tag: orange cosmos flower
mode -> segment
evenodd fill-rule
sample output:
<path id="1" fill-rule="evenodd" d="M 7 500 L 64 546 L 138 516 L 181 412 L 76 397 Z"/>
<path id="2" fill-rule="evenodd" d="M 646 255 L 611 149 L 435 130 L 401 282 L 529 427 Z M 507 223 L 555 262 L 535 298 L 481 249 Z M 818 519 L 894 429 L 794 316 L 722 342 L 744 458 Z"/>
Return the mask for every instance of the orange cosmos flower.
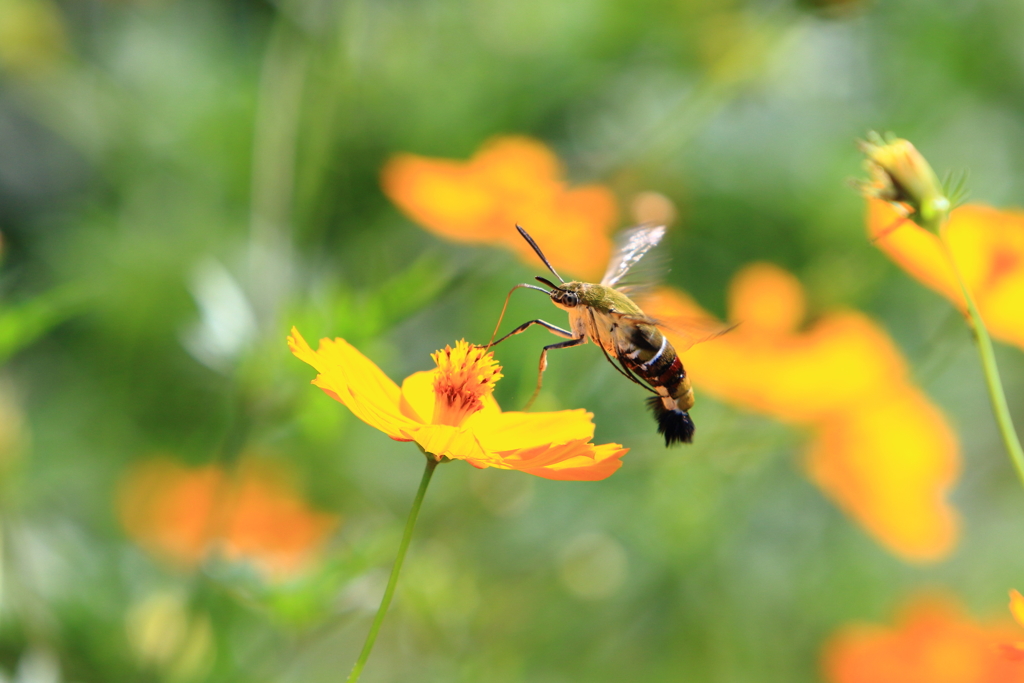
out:
<path id="1" fill-rule="evenodd" d="M 398 441 L 414 441 L 427 453 L 438 459 L 465 460 L 477 468 L 491 467 L 520 471 L 550 479 L 573 480 L 600 480 L 612 475 L 621 465 L 621 458 L 628 450 L 617 444 L 594 445 L 592 415 L 581 409 L 540 413 L 502 412 L 492 394 L 495 383 L 502 375 L 491 353 L 462 341 L 432 355 L 438 368 L 412 374 L 399 387 L 374 364 L 343 339 L 321 339 L 318 350 L 314 352 L 294 327 L 287 341 L 295 356 L 316 368 L 319 375 L 311 382 L 345 405 L 360 419 Z"/>
<path id="2" fill-rule="evenodd" d="M 525 137 L 500 137 L 487 142 L 468 162 L 432 158 L 400 153 L 391 159 L 382 171 L 382 184 L 385 194 L 410 218 L 435 234 L 455 241 L 505 245 L 533 266 L 536 262 L 535 254 L 514 229 L 515 224 L 523 225 L 544 248 L 546 254 L 559 268 L 582 277 L 599 278 L 611 254 L 612 242 L 609 236 L 616 222 L 617 210 L 614 196 L 608 188 L 597 185 L 570 188 L 563 178 L 564 172 L 555 154 L 541 142 Z"/>
<path id="3" fill-rule="evenodd" d="M 923 561 L 940 559 L 952 549 L 956 536 L 956 517 L 944 498 L 958 471 L 958 447 L 944 417 L 909 380 L 906 364 L 890 338 L 868 317 L 852 311 L 836 312 L 822 317 L 804 331 L 798 329 L 804 317 L 803 288 L 793 275 L 771 264 L 751 264 L 735 276 L 729 293 L 730 318 L 740 326 L 713 343 L 692 347 L 683 359 L 693 384 L 722 400 L 812 430 L 813 438 L 806 451 L 805 466 L 809 476 L 821 489 L 883 544 L 906 559 Z M 687 330 L 689 320 L 706 318 L 710 315 L 681 293 L 665 288 L 643 302 L 645 312 L 666 324 L 666 336 L 681 349 L 690 344 L 674 327 Z"/>
<path id="4" fill-rule="evenodd" d="M 967 287 L 972 293 L 985 324 L 994 337 L 1024 348 L 1024 212 L 999 210 L 989 207 L 971 204 L 952 210 L 944 231 L 944 237 Z M 879 248 L 913 277 L 952 301 L 962 311 L 966 311 L 966 305 L 943 250 L 939 237 L 903 217 L 896 208 L 887 203 L 875 200 L 868 203 L 868 232 Z"/>
<path id="5" fill-rule="evenodd" d="M 337 516 L 312 511 L 290 484 L 289 473 L 279 468 L 246 460 L 234 473 L 216 465 L 188 468 L 168 458 L 155 458 L 136 465 L 123 480 L 118 501 L 120 517 L 129 535 L 149 551 L 172 564 L 187 568 L 197 565 L 210 553 L 219 553 L 228 560 L 252 562 L 272 575 L 286 575 L 302 570 L 338 523 Z"/>
<path id="6" fill-rule="evenodd" d="M 829 683 L 1024 683 L 1024 668 L 1000 657 L 996 644 L 1013 631 L 1002 624 L 980 624 L 966 616 L 949 600 L 934 598 L 917 600 L 906 608 L 894 627 L 875 625 L 853 625 L 843 628 L 826 646 L 823 661 L 825 677 Z"/>

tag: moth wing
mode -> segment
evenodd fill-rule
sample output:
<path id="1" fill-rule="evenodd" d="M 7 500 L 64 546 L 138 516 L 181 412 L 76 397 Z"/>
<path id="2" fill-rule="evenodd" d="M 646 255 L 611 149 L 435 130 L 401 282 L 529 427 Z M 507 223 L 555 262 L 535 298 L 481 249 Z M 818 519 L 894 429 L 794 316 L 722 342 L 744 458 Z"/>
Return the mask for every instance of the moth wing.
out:
<path id="1" fill-rule="evenodd" d="M 663 225 L 644 225 L 626 231 L 621 235 L 617 252 L 609 264 L 607 271 L 600 284 L 613 288 L 645 254 L 660 242 L 667 228 Z"/>
<path id="2" fill-rule="evenodd" d="M 730 325 L 724 324 L 720 321 L 710 317 L 696 317 L 679 320 L 674 320 L 672 324 L 668 324 L 648 316 L 627 314 L 619 314 L 618 318 L 633 324 L 646 324 L 655 326 L 671 335 L 672 344 L 677 353 L 682 353 L 696 344 L 709 341 L 729 332 L 737 327 L 738 323 Z"/>

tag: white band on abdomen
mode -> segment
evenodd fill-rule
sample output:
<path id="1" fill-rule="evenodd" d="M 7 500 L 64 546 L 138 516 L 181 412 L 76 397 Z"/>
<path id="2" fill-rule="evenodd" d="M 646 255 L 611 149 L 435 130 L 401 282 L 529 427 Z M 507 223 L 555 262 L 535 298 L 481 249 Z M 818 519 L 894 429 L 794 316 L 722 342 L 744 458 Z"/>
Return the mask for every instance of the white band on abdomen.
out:
<path id="1" fill-rule="evenodd" d="M 658 352 L 650 359 L 643 364 L 644 367 L 648 367 L 657 361 L 663 353 L 666 347 L 667 343 L 667 337 L 663 336 L 663 340 L 660 348 Z"/>

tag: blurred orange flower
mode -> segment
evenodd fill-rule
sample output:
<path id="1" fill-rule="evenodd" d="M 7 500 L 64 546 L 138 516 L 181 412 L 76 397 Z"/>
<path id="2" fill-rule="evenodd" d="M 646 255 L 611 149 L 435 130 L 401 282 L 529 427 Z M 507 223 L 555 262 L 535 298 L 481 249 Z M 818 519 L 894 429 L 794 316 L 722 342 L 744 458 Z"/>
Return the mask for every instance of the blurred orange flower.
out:
<path id="1" fill-rule="evenodd" d="M 907 560 L 928 561 L 942 558 L 952 549 L 956 538 L 956 516 L 944 498 L 958 471 L 958 449 L 955 437 L 941 414 L 909 380 L 905 362 L 889 337 L 865 315 L 850 311 L 827 314 L 804 331 L 797 330 L 805 316 L 803 289 L 795 276 L 771 264 L 751 264 L 735 276 L 729 294 L 730 319 L 742 324 L 713 343 L 693 347 L 686 354 L 685 365 L 694 384 L 722 400 L 813 430 L 813 438 L 807 450 L 805 464 L 809 477 L 844 510 L 862 524 L 876 539 Z M 672 328 L 687 329 L 687 321 L 709 317 L 697 304 L 680 293 L 665 287 L 642 303 L 650 316 L 665 323 L 666 334 L 675 345 L 688 346 Z"/>
<path id="2" fill-rule="evenodd" d="M 1011 614 L 1018 625 L 1024 627 L 1024 597 L 1017 590 L 1011 589 L 1009 592 L 1010 599 L 1009 608 Z M 1017 661 L 1024 660 L 1024 642 L 1019 641 L 1000 644 L 1004 655 L 1008 658 Z"/>
<path id="3" fill-rule="evenodd" d="M 538 413 L 502 412 L 492 395 L 494 383 L 502 376 L 491 353 L 462 341 L 432 355 L 438 367 L 432 371 L 420 371 L 406 378 L 400 388 L 373 363 L 343 339 L 321 339 L 318 350 L 314 352 L 294 327 L 287 341 L 294 355 L 316 368 L 319 374 L 312 382 L 347 407 L 360 419 L 398 441 L 414 441 L 427 453 L 435 457 L 464 460 L 478 468 L 492 467 L 523 472 L 550 479 L 573 480 L 600 480 L 608 477 L 621 466 L 621 457 L 629 451 L 618 444 L 593 445 L 593 415 L 581 409 Z"/>
<path id="4" fill-rule="evenodd" d="M 979 310 L 991 334 L 997 338 L 1024 348 L 1024 212 L 999 210 L 981 205 L 966 205 L 952 211 L 944 232 L 945 239 L 968 288 L 973 294 Z M 944 253 L 940 238 L 901 215 L 895 207 L 885 202 L 874 200 L 868 204 L 868 233 L 882 251 L 917 280 L 946 297 L 962 311 L 966 311 L 966 304 Z"/>
<path id="5" fill-rule="evenodd" d="M 842 628 L 830 641 L 824 650 L 823 665 L 826 680 L 830 683 L 1024 683 L 1024 669 L 1000 656 L 996 645 L 1012 634 L 1012 628 L 1002 624 L 981 625 L 963 614 L 957 607 L 945 599 L 929 598 L 918 600 L 908 605 L 894 627 L 875 625 L 852 625 Z"/>
<path id="6" fill-rule="evenodd" d="M 499 137 L 485 143 L 469 161 L 431 158 L 410 154 L 398 154 L 389 161 L 382 172 L 382 184 L 385 194 L 410 218 L 435 234 L 455 241 L 500 244 L 512 249 L 531 265 L 536 265 L 536 256 L 513 227 L 519 223 L 542 245 L 546 254 L 559 269 L 593 280 L 601 276 L 612 250 L 610 235 L 616 221 L 617 209 L 614 194 L 604 186 L 592 185 L 570 188 L 563 178 L 564 171 L 554 153 L 541 142 L 525 137 Z"/>
<path id="7" fill-rule="evenodd" d="M 190 469 L 169 458 L 154 458 L 136 465 L 122 481 L 118 500 L 119 516 L 130 537 L 156 556 L 178 566 L 189 567 L 197 565 L 213 551 L 230 560 L 251 562 L 273 575 L 286 575 L 301 570 L 340 522 L 336 516 L 311 510 L 289 482 L 288 472 L 278 467 L 246 460 L 232 473 L 215 464 Z"/>

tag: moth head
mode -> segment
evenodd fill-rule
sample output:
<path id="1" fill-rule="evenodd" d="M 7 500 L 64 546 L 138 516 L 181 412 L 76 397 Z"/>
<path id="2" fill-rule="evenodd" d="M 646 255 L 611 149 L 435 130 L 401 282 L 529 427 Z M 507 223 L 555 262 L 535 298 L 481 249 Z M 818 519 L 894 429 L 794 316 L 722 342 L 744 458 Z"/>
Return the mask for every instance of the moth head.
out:
<path id="1" fill-rule="evenodd" d="M 551 287 L 549 295 L 553 303 L 562 308 L 571 308 L 579 306 L 582 283 L 578 282 L 572 282 L 556 285 L 545 279 L 539 277 L 536 279 Z"/>

